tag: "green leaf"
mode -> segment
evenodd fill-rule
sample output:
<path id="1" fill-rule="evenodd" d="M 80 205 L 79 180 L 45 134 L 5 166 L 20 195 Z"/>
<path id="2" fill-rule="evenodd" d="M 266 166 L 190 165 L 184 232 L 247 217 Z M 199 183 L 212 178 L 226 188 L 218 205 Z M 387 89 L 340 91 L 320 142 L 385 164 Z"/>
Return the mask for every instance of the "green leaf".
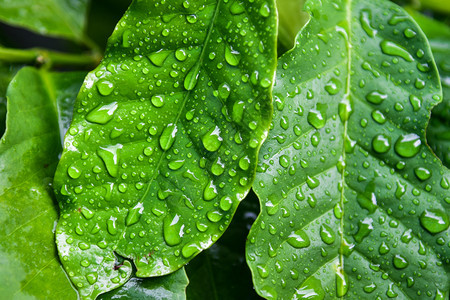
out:
<path id="1" fill-rule="evenodd" d="M 135 262 L 138 277 L 160 276 L 175 271 L 219 238 L 229 223 L 240 200 L 244 198 L 252 184 L 258 150 L 266 136 L 272 112 L 270 94 L 275 65 L 275 43 L 276 15 L 272 1 L 237 2 L 207 1 L 167 1 L 163 3 L 148 0 L 134 2 L 119 23 L 110 39 L 104 60 L 98 68 L 88 75 L 75 105 L 73 121 L 65 140 L 65 149 L 55 177 L 55 189 L 61 208 L 61 217 L 57 227 L 57 244 L 64 267 L 83 298 L 93 298 L 126 282 L 131 273 L 131 262 L 126 260 L 120 268 L 115 269 L 116 253 Z"/>
<path id="2" fill-rule="evenodd" d="M 450 28 L 445 24 L 429 18 L 421 14 L 414 11 L 409 11 L 427 36 L 439 71 L 443 92 L 443 101 L 433 109 L 430 122 L 427 128 L 427 140 L 433 150 L 446 166 L 450 168 L 450 63 L 448 59 L 450 56 Z"/>
<path id="3" fill-rule="evenodd" d="M 9 24 L 23 27 L 41 34 L 67 38 L 80 41 L 83 37 L 88 0 L 79 0 L 75 1 L 69 0 L 41 0 L 37 1 L 31 0 L 0 0 L 0 20 Z"/>
<path id="4" fill-rule="evenodd" d="M 173 273 L 165 276 L 143 279 L 134 277 L 132 278 L 122 286 L 105 294 L 100 295 L 98 299 L 104 300 L 115 299 L 152 300 L 161 300 L 165 299 L 170 300 L 182 300 L 186 299 L 186 295 L 185 291 L 189 281 L 183 268 Z"/>
<path id="5" fill-rule="evenodd" d="M 305 25 L 308 20 L 309 16 L 307 13 L 302 10 L 305 0 L 279 0 L 276 1 L 277 7 L 279 24 L 278 33 L 278 41 L 280 45 L 286 49 L 290 49 L 294 46 L 295 38 L 299 30 Z"/>
<path id="6" fill-rule="evenodd" d="M 253 299 L 259 299 L 253 288 L 250 271 L 245 261 L 245 244 L 248 232 L 259 211 L 259 205 L 258 200 L 255 194 L 251 192 L 239 206 L 229 227 L 220 239 L 210 248 L 201 253 L 186 266 L 186 270 L 190 282 L 187 288 L 187 299 L 244 299 L 248 300 Z"/>
<path id="7" fill-rule="evenodd" d="M 295 48 L 280 59 L 273 95 L 275 111 L 269 138 L 261 149 L 259 166 L 254 188 L 261 201 L 262 212 L 252 227 L 247 244 L 247 260 L 252 270 L 255 287 L 259 294 L 267 298 L 311 298 L 385 299 L 395 297 L 402 299 L 447 299 L 450 281 L 449 213 L 450 209 L 449 172 L 433 154 L 425 142 L 425 130 L 432 107 L 439 102 L 441 91 L 436 67 L 426 38 L 414 21 L 399 7 L 387 1 L 375 0 L 343 1 L 307 1 L 306 8 L 312 18 L 298 36 Z"/>
<path id="8" fill-rule="evenodd" d="M 44 298 L 75 299 L 77 295 L 61 266 L 57 256 L 54 238 L 54 229 L 57 218 L 57 212 L 51 188 L 52 179 L 61 149 L 57 108 L 61 102 L 68 102 L 67 93 L 71 91 L 73 103 L 76 94 L 81 85 L 85 73 L 49 73 L 26 67 L 20 70 L 11 83 L 7 91 L 8 104 L 7 129 L 0 143 L 0 171 L 2 175 L 0 181 L 0 263 L 1 267 L 0 278 L 0 293 L 4 299 L 40 299 Z"/>
<path id="9" fill-rule="evenodd" d="M 1 63 L 0 64 L 0 136 L 2 136 L 6 128 L 6 116 L 7 110 L 6 91 L 9 84 L 11 80 L 14 76 L 17 71 L 17 69 L 18 68 Z"/>

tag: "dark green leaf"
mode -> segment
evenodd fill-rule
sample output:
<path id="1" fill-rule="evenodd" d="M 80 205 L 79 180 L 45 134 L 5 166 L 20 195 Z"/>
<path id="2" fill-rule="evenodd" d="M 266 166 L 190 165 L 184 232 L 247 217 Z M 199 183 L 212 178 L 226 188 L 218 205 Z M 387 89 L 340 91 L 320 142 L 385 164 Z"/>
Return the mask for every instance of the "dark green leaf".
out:
<path id="1" fill-rule="evenodd" d="M 427 131 L 427 140 L 435 153 L 447 167 L 450 167 L 450 59 L 450 27 L 442 23 L 429 18 L 414 11 L 409 11 L 427 36 L 439 71 L 443 90 L 443 101 L 433 109 L 431 119 Z"/>
<path id="2" fill-rule="evenodd" d="M 186 269 L 190 282 L 187 289 L 187 299 L 211 299 L 244 299 L 248 300 L 253 299 L 260 299 L 253 289 L 252 281 L 250 271 L 245 261 L 245 243 L 248 232 L 259 211 L 259 207 L 258 200 L 255 194 L 251 192 L 239 206 L 228 229 L 220 239 L 210 248 L 201 253 L 186 266 Z"/>
<path id="3" fill-rule="evenodd" d="M 188 285 L 189 281 L 183 268 L 171 274 L 159 277 L 143 279 L 134 277 L 130 279 L 127 283 L 119 288 L 102 295 L 97 298 L 103 300 L 116 299 L 151 300 L 182 300 L 186 299 L 186 286 Z"/>
<path id="4" fill-rule="evenodd" d="M 57 244 L 63 264 L 82 297 L 91 298 L 125 283 L 131 273 L 131 262 L 126 260 L 120 268 L 115 269 L 116 253 L 135 262 L 138 277 L 158 276 L 175 271 L 219 238 L 230 222 L 240 200 L 244 198 L 252 184 L 258 150 L 267 133 L 272 111 L 270 94 L 275 65 L 275 40 L 276 16 L 273 2 L 260 0 L 251 2 L 193 1 L 146 1 L 134 1 L 111 37 L 104 60 L 98 68 L 88 75 L 75 105 L 74 118 L 65 141 L 65 149 L 55 177 L 55 188 L 61 207 L 62 216 L 57 228 Z"/>
<path id="5" fill-rule="evenodd" d="M 1 267 L 0 278 L 0 296 L 5 299 L 74 299 L 77 295 L 61 266 L 57 256 L 54 238 L 54 229 L 57 218 L 57 210 L 54 202 L 51 184 L 61 148 L 57 109 L 57 105 L 64 99 L 68 101 L 65 94 L 71 91 L 73 103 L 77 91 L 81 85 L 85 73 L 49 73 L 31 68 L 24 68 L 18 73 L 9 86 L 7 93 L 8 101 L 7 128 L 0 145 L 0 217 L 0 263 Z"/>
<path id="6" fill-rule="evenodd" d="M 400 299 L 447 299 L 450 281 L 449 213 L 450 209 L 449 172 L 433 154 L 425 143 L 425 130 L 431 109 L 441 98 L 439 79 L 427 40 L 414 21 L 399 7 L 387 1 L 375 0 L 333 1 L 310 1 L 305 4 L 312 18 L 298 36 L 296 47 L 280 59 L 274 91 L 275 115 L 269 137 L 261 150 L 259 170 L 253 186 L 261 202 L 262 211 L 252 228 L 247 246 L 247 260 L 252 270 L 255 287 L 260 294 L 267 298 L 292 299 L 307 298 L 386 299 L 396 297 Z"/>
<path id="7" fill-rule="evenodd" d="M 37 1 L 33 0 L 0 0 L 0 21 L 23 27 L 41 34 L 69 38 L 69 39 L 80 40 L 83 38 L 85 22 L 85 17 L 87 8 L 88 0 L 41 0 Z"/>

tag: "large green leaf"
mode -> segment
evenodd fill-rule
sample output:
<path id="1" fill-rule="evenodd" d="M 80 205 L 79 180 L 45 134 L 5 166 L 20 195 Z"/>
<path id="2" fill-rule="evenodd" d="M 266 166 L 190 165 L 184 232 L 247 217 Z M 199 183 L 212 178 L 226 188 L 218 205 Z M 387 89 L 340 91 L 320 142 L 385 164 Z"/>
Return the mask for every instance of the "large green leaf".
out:
<path id="1" fill-rule="evenodd" d="M 295 48 L 280 59 L 274 91 L 275 114 L 269 137 L 261 150 L 259 169 L 253 188 L 260 198 L 262 211 L 251 230 L 247 246 L 247 260 L 252 270 L 254 283 L 259 294 L 267 298 L 347 299 L 447 299 L 450 281 L 449 213 L 450 209 L 449 172 L 433 154 L 425 142 L 425 130 L 431 109 L 441 98 L 439 78 L 426 37 L 414 21 L 399 6 L 383 0 L 311 1 L 305 4 L 312 18 L 298 36 Z"/>
<path id="2" fill-rule="evenodd" d="M 308 20 L 309 16 L 306 12 L 303 11 L 305 0 L 279 0 L 276 1 L 278 13 L 278 20 L 279 24 L 278 33 L 278 39 L 279 47 L 282 47 L 287 50 L 291 49 L 294 46 L 295 38 L 300 29 L 305 25 Z"/>
<path id="3" fill-rule="evenodd" d="M 37 1 L 33 0 L 0 0 L 0 21 L 23 27 L 42 34 L 68 38 L 80 41 L 83 37 L 88 0 L 41 0 Z"/>
<path id="4" fill-rule="evenodd" d="M 84 77 L 85 73 L 49 73 L 31 68 L 23 68 L 14 78 L 7 91 L 8 102 L 7 129 L 0 143 L 0 233 L 0 294 L 3 299 L 75 299 L 77 295 L 61 266 L 57 256 L 54 238 L 54 229 L 57 218 L 57 212 L 51 187 L 52 179 L 61 149 L 58 119 L 58 110 L 62 102 L 69 102 L 67 95 L 71 93 L 73 102 Z"/>
<path id="5" fill-rule="evenodd" d="M 110 38 L 104 61 L 86 79 L 76 103 L 73 121 L 65 140 L 65 149 L 55 177 L 55 188 L 59 201 L 62 215 L 57 227 L 57 244 L 64 267 L 83 297 L 91 298 L 125 283 L 131 272 L 131 263 L 127 260 L 119 267 L 115 267 L 116 253 L 135 262 L 138 277 L 158 276 L 175 271 L 219 238 L 229 223 L 240 200 L 244 198 L 252 184 L 258 150 L 266 136 L 272 112 L 270 94 L 275 65 L 275 40 L 276 18 L 274 4 L 270 1 L 241 2 L 237 1 L 146 1 L 134 1 Z"/>
<path id="6" fill-rule="evenodd" d="M 152 300 L 182 300 L 186 299 L 186 288 L 189 282 L 189 281 L 183 268 L 171 274 L 159 277 L 143 279 L 134 277 L 132 278 L 122 286 L 105 294 L 100 295 L 98 299 L 105 300 L 115 299 Z"/>
<path id="7" fill-rule="evenodd" d="M 204 251 L 194 259 L 185 267 L 190 281 L 186 291 L 187 299 L 207 299 L 211 300 L 228 299 L 244 299 L 248 300 L 261 298 L 254 292 L 250 271 L 245 260 L 245 245 L 247 236 L 250 228 L 256 217 L 259 212 L 259 205 L 258 200 L 255 194 L 250 192 L 239 206 L 229 227 L 220 239 L 210 248 Z"/>
<path id="8" fill-rule="evenodd" d="M 427 131 L 427 140 L 436 154 L 448 168 L 450 165 L 450 63 L 449 59 L 450 55 L 450 28 L 445 24 L 429 18 L 414 11 L 409 11 L 427 36 L 439 71 L 443 90 L 443 101 L 433 109 L 430 122 Z"/>

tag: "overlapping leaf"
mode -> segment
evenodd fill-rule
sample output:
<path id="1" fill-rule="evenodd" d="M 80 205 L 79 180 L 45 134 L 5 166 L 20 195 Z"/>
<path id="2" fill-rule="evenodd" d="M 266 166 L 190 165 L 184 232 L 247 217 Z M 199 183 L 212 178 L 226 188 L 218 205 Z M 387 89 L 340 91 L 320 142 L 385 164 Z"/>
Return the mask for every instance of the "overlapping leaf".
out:
<path id="1" fill-rule="evenodd" d="M 62 103 L 70 102 L 68 94 L 72 95 L 71 100 L 72 104 L 85 75 L 83 72 L 63 73 L 49 73 L 31 68 L 23 68 L 14 79 L 7 90 L 8 104 L 7 130 L 1 141 L 0 148 L 0 277 L 1 283 L 0 288 L 1 297 L 5 299 L 41 299 L 45 298 L 76 299 L 77 295 L 61 266 L 57 256 L 54 238 L 54 228 L 57 217 L 57 211 L 51 187 L 51 183 L 61 149 L 60 130 L 58 123 L 58 111 Z"/>
<path id="2" fill-rule="evenodd" d="M 387 1 L 376 0 L 330 1 L 307 1 L 306 9 L 311 15 L 311 20 L 298 36 L 296 47 L 280 59 L 274 91 L 275 112 L 270 136 L 261 150 L 259 172 L 255 180 L 254 189 L 260 198 L 262 211 L 252 228 L 247 246 L 247 260 L 252 270 L 256 290 L 266 298 L 289 299 L 293 298 L 404 299 L 447 299 L 449 288 L 450 254 L 449 219 L 450 205 L 449 172 L 433 154 L 426 144 L 425 131 L 431 109 L 441 98 L 439 78 L 427 40 L 415 22 L 399 7 Z"/>
<path id="3" fill-rule="evenodd" d="M 88 0 L 79 0 L 75 1 L 67 0 L 42 0 L 38 1 L 30 0 L 0 0 L 0 21 L 23 27 L 42 34 L 63 37 L 78 40 L 82 40 L 85 23 L 85 17 L 87 9 Z"/>
<path id="4" fill-rule="evenodd" d="M 443 90 L 443 101 L 433 109 L 431 119 L 427 131 L 427 140 L 433 150 L 446 166 L 450 168 L 450 63 L 449 59 L 450 55 L 450 28 L 443 23 L 431 19 L 416 12 L 412 11 L 412 15 L 427 36 L 439 71 Z"/>
<path id="5" fill-rule="evenodd" d="M 139 277 L 164 275 L 176 270 L 218 239 L 226 228 L 240 200 L 246 195 L 253 181 L 257 152 L 266 135 L 272 111 L 270 93 L 275 65 L 275 10 L 272 1 L 157 1 L 148 0 L 134 2 L 111 36 L 105 58 L 99 67 L 87 76 L 77 101 L 73 121 L 65 140 L 65 149 L 55 177 L 55 190 L 59 199 L 62 215 L 57 227 L 58 251 L 69 276 L 84 298 L 91 298 L 125 283 L 131 272 L 131 263 L 127 260 L 121 265 L 115 265 L 116 253 L 134 261 Z"/>

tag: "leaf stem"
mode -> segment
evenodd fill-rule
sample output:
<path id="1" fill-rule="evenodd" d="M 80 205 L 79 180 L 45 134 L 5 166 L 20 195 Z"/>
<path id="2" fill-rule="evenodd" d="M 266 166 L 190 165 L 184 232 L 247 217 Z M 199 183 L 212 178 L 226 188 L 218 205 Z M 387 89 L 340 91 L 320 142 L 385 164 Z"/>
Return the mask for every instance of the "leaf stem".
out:
<path id="1" fill-rule="evenodd" d="M 55 65 L 78 66 L 95 66 L 101 61 L 101 55 L 97 51 L 87 54 L 73 54 L 54 51 L 40 48 L 24 49 L 17 49 L 0 47 L 0 61 L 3 61 L 13 63 L 36 63 L 46 65 Z"/>

